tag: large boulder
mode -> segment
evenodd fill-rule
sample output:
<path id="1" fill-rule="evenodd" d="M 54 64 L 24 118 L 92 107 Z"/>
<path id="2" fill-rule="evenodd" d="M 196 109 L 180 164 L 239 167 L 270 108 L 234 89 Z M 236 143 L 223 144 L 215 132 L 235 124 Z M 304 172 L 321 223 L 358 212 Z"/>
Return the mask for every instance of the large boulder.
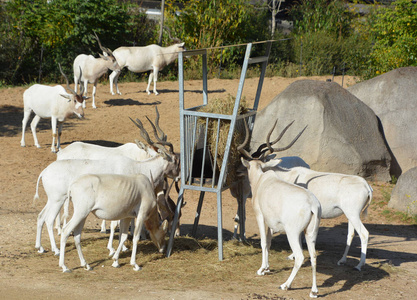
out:
<path id="1" fill-rule="evenodd" d="M 410 169 L 401 175 L 398 180 L 396 185 L 392 191 L 391 198 L 388 204 L 388 207 L 404 212 L 411 215 L 417 215 L 417 184 L 416 186 L 417 178 L 417 167 Z"/>
<path id="2" fill-rule="evenodd" d="M 251 148 L 253 152 L 258 146 L 266 141 L 266 136 L 274 122 L 278 119 L 278 125 L 271 137 L 271 140 L 275 139 L 279 132 L 294 119 L 295 121 L 281 140 L 275 147 L 281 147 L 288 144 L 304 126 L 308 125 L 306 130 L 295 144 L 289 149 L 280 153 L 280 156 L 300 156 L 315 170 L 359 175 L 371 179 L 386 181 L 390 180 L 389 170 L 390 166 L 390 157 L 378 127 L 378 121 L 373 111 L 357 98 L 336 83 L 310 80 L 301 80 L 293 83 L 277 96 L 261 111 L 257 114 L 251 140 Z"/>
<path id="3" fill-rule="evenodd" d="M 398 177 L 401 173 L 417 166 L 417 130 L 415 129 L 417 112 L 417 67 L 407 67 L 394 70 L 369 80 L 354 85 L 348 88 L 349 91 L 369 106 L 375 113 L 381 121 L 385 138 L 388 145 L 388 150 L 391 151 L 392 160 L 391 167 L 391 174 Z"/>

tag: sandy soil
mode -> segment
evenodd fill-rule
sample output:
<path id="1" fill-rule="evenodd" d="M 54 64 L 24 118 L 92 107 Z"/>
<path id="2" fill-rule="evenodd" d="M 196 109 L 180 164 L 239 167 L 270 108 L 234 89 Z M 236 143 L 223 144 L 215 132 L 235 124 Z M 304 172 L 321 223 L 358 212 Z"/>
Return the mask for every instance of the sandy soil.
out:
<path id="1" fill-rule="evenodd" d="M 1 184 L 0 204 L 0 294 L 2 299 L 36 299 L 47 298 L 108 299 L 112 298 L 135 299 L 307 299 L 311 276 L 310 271 L 296 277 L 292 291 L 279 291 L 278 286 L 289 274 L 291 263 L 281 270 L 280 266 L 274 266 L 276 271 L 269 276 L 259 277 L 255 273 L 261 262 L 261 255 L 257 251 L 258 267 L 250 267 L 238 274 L 233 272 L 224 275 L 223 280 L 208 280 L 195 285 L 191 282 L 185 283 L 169 266 L 170 259 L 176 259 L 176 252 L 169 258 L 160 258 L 156 264 L 166 264 L 166 269 L 158 281 L 152 273 L 152 262 L 147 264 L 141 272 L 135 274 L 128 265 L 116 270 L 110 267 L 111 259 L 105 257 L 96 263 L 97 267 L 90 273 L 78 269 L 69 275 L 63 274 L 58 266 L 58 259 L 50 253 L 40 254 L 34 248 L 37 216 L 47 201 L 42 188 L 39 201 L 33 203 L 36 181 L 40 172 L 57 158 L 50 150 L 51 136 L 49 120 L 40 121 L 38 138 L 42 148 L 38 149 L 33 146 L 32 134 L 28 128 L 26 139 L 27 147 L 20 147 L 23 106 L 22 95 L 25 88 L 8 88 L 0 90 L 0 180 Z M 346 219 L 323 220 L 318 242 L 318 284 L 320 297 L 332 299 L 415 299 L 417 288 L 417 227 L 389 221 L 382 215 L 383 194 L 390 188 L 384 183 L 371 183 L 375 190 L 374 203 L 368 217 L 364 222 L 370 233 L 367 264 L 361 273 L 351 270 L 357 264 L 360 253 L 359 238 L 354 239 L 347 266 L 335 266 L 344 248 L 347 229 Z M 110 96 L 108 84 L 99 84 L 96 102 L 98 109 L 91 109 L 91 100 L 87 104 L 84 121 L 72 117 L 65 123 L 62 138 L 63 147 L 78 140 L 107 145 L 115 145 L 141 139 L 138 130 L 127 117 L 143 119 L 147 114 L 152 120 L 156 105 L 161 115 L 161 127 L 165 129 L 169 139 L 179 152 L 179 127 L 178 82 L 159 82 L 158 86 L 159 96 L 144 93 L 146 83 L 131 83 L 119 84 L 123 95 Z M 200 220 L 199 235 L 216 238 L 217 217 L 214 196 L 207 195 Z M 296 79 L 275 78 L 265 78 L 260 105 L 260 110 L 276 95 Z M 233 217 L 236 211 L 236 203 L 227 190 L 223 195 L 223 223 L 225 239 L 230 239 L 233 229 Z M 228 94 L 236 95 L 238 80 L 216 80 L 209 80 L 209 97 L 224 97 Z M 188 234 L 193 223 L 198 197 L 191 193 L 186 195 L 188 204 L 183 209 L 181 234 Z M 185 85 L 187 106 L 202 104 L 201 81 L 187 81 Z M 247 206 L 247 236 L 257 240 L 257 228 L 249 200 Z M 248 101 L 253 101 L 257 85 L 257 79 L 246 79 L 244 94 Z M 86 235 L 98 235 L 99 220 L 93 216 L 88 219 L 86 226 Z M 215 264 L 219 272 L 236 262 L 237 257 L 225 257 L 225 261 Z M 44 228 L 42 242 L 46 249 L 50 249 L 47 233 Z M 345 84 L 354 84 L 353 78 L 344 78 Z M 78 258 L 74 256 L 71 265 L 78 266 Z M 184 266 L 198 263 L 184 259 Z M 203 271 L 197 268 L 186 273 L 199 272 Z M 321 77 L 312 79 L 323 80 L 328 78 Z M 103 245 L 106 239 L 102 236 L 101 241 Z M 280 236 L 277 241 L 286 241 Z"/>

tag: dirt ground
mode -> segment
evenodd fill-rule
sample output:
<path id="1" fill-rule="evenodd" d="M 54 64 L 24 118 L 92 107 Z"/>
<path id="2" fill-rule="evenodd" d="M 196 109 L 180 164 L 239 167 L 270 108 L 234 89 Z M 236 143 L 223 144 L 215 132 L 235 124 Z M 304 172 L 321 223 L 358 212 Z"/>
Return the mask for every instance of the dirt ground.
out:
<path id="1" fill-rule="evenodd" d="M 51 133 L 49 120 L 41 121 L 38 127 L 38 137 L 42 149 L 34 147 L 31 131 L 27 129 L 26 148 L 20 146 L 23 107 L 22 94 L 26 88 L 2 88 L 0 92 L 0 139 L 1 143 L 0 160 L 0 299 L 104 299 L 240 299 L 307 299 L 311 283 L 311 269 L 307 259 L 289 291 L 282 291 L 277 288 L 288 278 L 293 262 L 283 262 L 272 265 L 275 261 L 271 257 L 271 266 L 274 270 L 269 276 L 257 276 L 256 272 L 261 263 L 258 231 L 250 202 L 247 202 L 247 235 L 254 243 L 254 253 L 245 255 L 226 253 L 224 261 L 217 262 L 217 248 L 207 250 L 207 255 L 197 261 L 193 259 L 194 255 L 175 247 L 171 257 L 153 256 L 145 262 L 141 261 L 142 252 L 138 252 L 138 261 L 143 267 L 142 271 L 135 273 L 128 264 L 128 254 L 125 258 L 126 262 L 120 269 L 111 268 L 111 259 L 105 253 L 106 235 L 98 233 L 100 221 L 91 215 L 86 223 L 83 247 L 103 247 L 102 256 L 96 257 L 91 253 L 85 253 L 87 259 L 95 269 L 89 273 L 77 267 L 79 263 L 71 237 L 67 246 L 72 252 L 65 257 L 70 261 L 67 265 L 75 270 L 70 274 L 63 274 L 58 265 L 58 259 L 50 252 L 39 254 L 35 248 L 36 222 L 38 214 L 46 203 L 46 198 L 41 186 L 39 201 L 33 203 L 36 181 L 41 171 L 57 158 L 50 150 Z M 346 266 L 336 266 L 343 252 L 347 230 L 346 218 L 342 217 L 334 220 L 323 220 L 317 244 L 318 258 L 317 274 L 318 278 L 319 297 L 333 299 L 417 299 L 417 227 L 396 221 L 388 221 L 382 213 L 385 209 L 384 196 L 392 187 L 383 183 L 370 182 L 375 192 L 372 206 L 364 223 L 370 233 L 367 262 L 361 273 L 353 270 L 360 256 L 360 245 L 358 236 L 354 240 Z M 98 108 L 94 110 L 88 100 L 84 120 L 72 118 L 65 123 L 62 138 L 63 147 L 77 140 L 111 146 L 140 139 L 139 131 L 127 117 L 144 119 L 146 114 L 153 120 L 156 105 L 161 115 L 161 125 L 174 145 L 176 151 L 180 151 L 179 131 L 178 82 L 158 82 L 159 95 L 146 95 L 144 82 L 119 84 L 122 95 L 111 96 L 108 84 L 99 84 L 96 101 Z M 197 239 L 205 237 L 216 239 L 217 223 L 215 195 L 207 195 L 203 207 Z M 259 108 L 265 107 L 271 99 L 296 79 L 276 78 L 265 79 Z M 236 202 L 227 190 L 223 194 L 223 223 L 225 240 L 230 240 L 233 230 L 233 218 L 236 212 Z M 214 80 L 208 82 L 209 98 L 236 95 L 238 80 Z M 192 193 L 185 193 L 187 204 L 184 208 L 181 221 L 182 235 L 190 234 L 198 198 Z M 186 106 L 202 104 L 201 81 L 196 81 L 185 81 Z M 244 95 L 249 102 L 254 100 L 258 79 L 246 79 Z M 274 237 L 273 247 L 277 253 L 286 242 L 285 235 Z M 41 241 L 46 250 L 51 250 L 45 227 Z M 214 267 L 216 275 L 201 279 L 201 274 Z M 354 79 L 345 77 L 344 84 L 354 84 Z M 182 268 L 173 267 L 173 261 L 179 262 Z M 226 242 L 226 250 L 236 244 Z M 157 249 L 149 247 L 151 256 Z M 283 246 L 284 252 L 289 251 L 288 246 Z M 328 78 L 321 77 L 311 79 L 324 80 Z M 335 78 L 337 82 L 341 83 L 341 78 Z"/>

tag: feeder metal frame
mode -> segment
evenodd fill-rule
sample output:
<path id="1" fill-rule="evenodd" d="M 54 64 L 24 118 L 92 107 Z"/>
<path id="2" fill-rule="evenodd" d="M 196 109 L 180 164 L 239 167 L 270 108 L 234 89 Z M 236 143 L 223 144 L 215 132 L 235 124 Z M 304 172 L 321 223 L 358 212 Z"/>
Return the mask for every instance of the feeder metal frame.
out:
<path id="1" fill-rule="evenodd" d="M 200 191 L 200 196 L 193 228 L 192 233 L 195 237 L 205 192 L 212 192 L 217 194 L 217 217 L 218 239 L 218 249 L 219 261 L 223 260 L 223 236 L 222 213 L 222 199 L 221 192 L 229 188 L 226 184 L 227 166 L 231 145 L 236 123 L 239 120 L 247 119 L 250 131 L 252 130 L 258 106 L 271 48 L 272 41 L 259 42 L 266 43 L 266 47 L 265 56 L 250 58 L 253 43 L 246 44 L 246 50 L 236 97 L 233 112 L 231 115 L 204 112 L 199 111 L 200 108 L 207 105 L 208 101 L 207 72 L 207 49 L 203 49 L 180 52 L 178 56 L 179 84 L 180 133 L 181 161 L 181 185 L 167 249 L 167 258 L 171 255 L 174 239 L 175 230 L 177 226 L 185 190 L 191 190 Z M 184 97 L 184 57 L 196 55 L 202 55 L 203 81 L 203 105 L 190 108 L 185 108 Z M 238 116 L 238 110 L 242 95 L 248 64 L 261 63 L 261 73 L 259 78 L 258 85 L 253 108 L 244 114 Z M 216 169 L 217 159 L 219 152 L 218 146 L 220 129 L 220 125 L 222 121 L 230 121 L 230 126 L 229 130 L 221 167 L 217 174 Z M 211 162 L 211 166 L 206 166 L 206 160 L 208 147 L 207 143 L 208 135 L 208 125 L 210 120 L 217 122 L 217 132 L 215 148 L 215 154 Z M 196 144 L 202 136 L 203 134 L 203 158 L 201 161 L 201 175 L 197 178 L 193 177 L 193 169 L 196 163 L 194 158 L 195 154 Z M 241 208 L 239 212 L 241 221 L 241 233 L 244 229 L 244 208 Z M 207 167 L 211 167 L 213 172 L 212 177 L 207 178 L 203 175 Z M 199 119 L 204 121 L 198 123 Z M 200 125 L 205 123 L 205 127 Z"/>

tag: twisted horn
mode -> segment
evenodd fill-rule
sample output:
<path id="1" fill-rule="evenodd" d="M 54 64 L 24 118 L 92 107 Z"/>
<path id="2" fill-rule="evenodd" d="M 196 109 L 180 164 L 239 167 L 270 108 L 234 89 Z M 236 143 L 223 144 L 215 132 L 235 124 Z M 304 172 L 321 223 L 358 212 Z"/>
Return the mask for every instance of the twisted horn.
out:
<path id="1" fill-rule="evenodd" d="M 154 146 L 155 144 L 150 138 L 148 133 L 147 132 L 144 128 L 142 123 L 137 117 L 136 122 L 131 118 L 129 117 L 130 120 L 140 129 L 140 133 L 141 135 L 146 141 L 149 145 Z"/>
<path id="2" fill-rule="evenodd" d="M 108 48 L 102 46 L 100 41 L 95 31 L 94 32 L 94 37 L 97 41 L 101 50 L 106 53 L 110 56 L 114 56 L 111 50 Z"/>
<path id="3" fill-rule="evenodd" d="M 262 158 L 263 158 L 270 154 L 274 152 L 279 152 L 284 151 L 290 148 L 295 143 L 305 130 L 306 129 L 308 125 L 304 127 L 290 143 L 290 144 L 284 147 L 280 148 L 272 148 L 272 145 L 278 142 L 282 137 L 288 129 L 294 122 L 295 121 L 293 121 L 284 128 L 276 140 L 271 143 L 270 140 L 269 140 L 274 128 L 276 125 L 278 120 L 276 120 L 272 129 L 268 134 L 266 144 L 268 148 L 268 150 L 264 150 L 262 154 Z"/>
<path id="4" fill-rule="evenodd" d="M 242 144 L 240 144 L 237 148 L 237 149 L 244 157 L 248 159 L 252 159 L 252 157 L 249 153 L 249 152 L 244 149 L 244 148 L 247 144 L 249 141 L 249 129 L 246 118 L 244 118 L 245 132 L 245 139 Z"/>
<path id="5" fill-rule="evenodd" d="M 160 129 L 159 123 L 159 119 L 160 117 L 159 112 L 157 108 L 157 106 L 155 106 L 156 114 L 155 122 L 156 128 L 158 132 L 161 136 L 161 138 L 163 141 L 167 141 L 167 136 L 161 128 Z"/>
<path id="6" fill-rule="evenodd" d="M 81 82 L 82 75 L 82 71 L 81 66 L 79 67 L 80 71 L 80 78 L 79 76 L 80 80 L 80 96 L 83 96 L 84 92 L 84 85 L 82 81 Z"/>
<path id="7" fill-rule="evenodd" d="M 172 143 L 168 142 L 163 140 L 158 136 L 156 127 L 150 119 L 146 116 L 146 117 L 150 123 L 153 129 L 154 135 L 156 139 L 157 139 L 159 144 L 166 146 L 168 146 L 170 148 L 170 152 L 173 153 L 174 153 L 174 151 Z"/>
<path id="8" fill-rule="evenodd" d="M 68 78 L 67 77 L 64 73 L 63 71 L 60 63 L 58 63 L 59 67 L 59 69 L 61 73 L 64 77 L 66 81 L 67 87 L 67 89 L 71 91 L 72 94 L 77 95 L 77 93 L 70 87 Z M 80 70 L 81 72 L 81 67 Z M 81 74 L 80 77 L 81 79 Z"/>

